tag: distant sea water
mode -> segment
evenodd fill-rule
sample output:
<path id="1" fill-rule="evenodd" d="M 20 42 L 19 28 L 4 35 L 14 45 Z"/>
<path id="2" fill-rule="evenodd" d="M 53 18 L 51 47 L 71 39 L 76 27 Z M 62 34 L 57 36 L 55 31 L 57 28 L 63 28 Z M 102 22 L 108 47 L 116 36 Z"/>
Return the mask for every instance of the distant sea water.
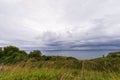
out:
<path id="1" fill-rule="evenodd" d="M 102 55 L 106 56 L 109 54 L 107 53 L 118 51 L 120 51 L 120 50 L 72 50 L 74 51 L 70 50 L 41 50 L 42 54 L 43 55 L 56 56 L 61 56 L 74 57 L 80 60 L 91 59 L 102 57 L 104 56 Z M 26 51 L 29 52 L 33 50 L 31 50 L 27 51 L 29 50 Z"/>
<path id="2" fill-rule="evenodd" d="M 104 50 L 98 50 L 100 51 L 92 50 L 88 50 L 82 51 L 84 50 L 79 51 L 81 50 L 74 51 L 70 51 L 66 50 L 68 51 L 53 50 L 44 50 L 46 51 L 42 51 L 43 55 L 54 55 L 61 56 L 74 57 L 81 60 L 88 59 L 92 59 L 100 57 L 103 57 L 103 55 L 105 56 L 109 55 L 107 54 L 114 51 Z"/>

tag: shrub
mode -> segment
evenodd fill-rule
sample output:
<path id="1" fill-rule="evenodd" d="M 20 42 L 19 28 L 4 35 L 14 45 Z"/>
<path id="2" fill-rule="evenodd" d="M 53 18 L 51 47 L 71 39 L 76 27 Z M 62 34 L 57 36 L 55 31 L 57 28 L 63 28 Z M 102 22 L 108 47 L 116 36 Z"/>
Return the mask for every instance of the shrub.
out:
<path id="1" fill-rule="evenodd" d="M 110 57 L 115 58 L 116 57 L 120 57 L 120 52 L 113 52 L 109 53 L 107 57 Z"/>
<path id="2" fill-rule="evenodd" d="M 19 50 L 20 49 L 14 46 L 6 46 L 8 47 L 4 47 L 4 52 L 3 50 L 5 56 L 6 55 L 10 55 L 15 52 L 18 52 Z"/>
<path id="3" fill-rule="evenodd" d="M 28 56 L 30 58 L 34 58 L 38 60 L 40 59 L 41 55 L 41 51 L 39 50 L 35 50 L 31 52 L 30 53 Z"/>
<path id="4" fill-rule="evenodd" d="M 1 46 L 0 49 L 0 59 L 3 55 L 3 51 Z"/>

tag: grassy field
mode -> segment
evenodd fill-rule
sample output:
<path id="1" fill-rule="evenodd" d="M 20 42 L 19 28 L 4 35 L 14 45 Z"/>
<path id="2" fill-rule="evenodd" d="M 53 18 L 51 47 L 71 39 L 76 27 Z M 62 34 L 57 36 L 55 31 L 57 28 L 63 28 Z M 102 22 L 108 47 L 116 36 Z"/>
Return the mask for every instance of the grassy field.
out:
<path id="1" fill-rule="evenodd" d="M 12 46 L 7 46 L 9 47 L 4 47 L 4 49 L 0 49 L 0 80 L 120 80 L 120 52 L 113 52 L 108 55 L 109 56 L 94 59 L 90 60 L 78 60 L 72 57 L 56 56 L 48 56 L 42 55 L 40 51 L 39 50 L 35 50 L 29 53 L 29 54 L 24 51 L 20 50 L 19 49 L 19 48 Z"/>
<path id="2" fill-rule="evenodd" d="M 117 69 L 118 70 L 106 69 L 108 67 L 103 66 L 101 66 L 105 68 L 98 69 L 94 69 L 94 68 L 95 67 L 97 68 L 95 64 L 92 64 L 92 63 L 94 60 L 89 64 L 91 65 L 87 64 L 89 63 L 89 59 L 88 61 L 81 61 L 83 62 L 79 64 L 82 64 L 82 67 L 80 68 L 68 67 L 70 68 L 64 67 L 58 68 L 52 67 L 50 66 L 55 66 L 56 64 L 55 65 L 51 64 L 51 65 L 49 64 L 48 66 L 49 61 L 45 63 L 45 62 L 43 63 L 47 65 L 46 66 L 40 67 L 36 65 L 32 62 L 34 66 L 33 67 L 29 61 L 29 65 L 27 61 L 26 65 L 21 64 L 7 65 L 3 66 L 3 70 L 0 71 L 0 80 L 120 80 L 120 71 Z M 119 67 L 119 64 L 118 67 L 116 66 L 113 67 L 117 68 Z M 71 66 L 69 62 L 68 64 Z M 74 65 L 76 65 L 75 63 Z M 93 66 L 94 66 L 94 67 L 91 67 Z M 111 67 L 110 65 L 109 67 Z"/>
<path id="3" fill-rule="evenodd" d="M 105 72 L 107 71 L 96 71 L 90 70 L 80 69 L 82 70 L 78 69 L 62 69 L 64 68 L 59 69 L 45 68 L 32 68 L 22 67 L 15 65 L 13 66 L 4 66 L 5 69 L 4 70 L 0 72 L 0 80 L 120 80 L 120 72 L 109 71 Z"/>

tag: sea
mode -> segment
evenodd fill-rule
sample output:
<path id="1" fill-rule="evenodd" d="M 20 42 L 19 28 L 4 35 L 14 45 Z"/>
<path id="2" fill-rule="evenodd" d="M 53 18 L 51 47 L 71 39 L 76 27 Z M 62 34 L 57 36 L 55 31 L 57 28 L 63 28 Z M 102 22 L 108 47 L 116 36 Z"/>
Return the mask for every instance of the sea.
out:
<path id="1" fill-rule="evenodd" d="M 80 60 L 86 60 L 93 59 L 101 57 L 106 56 L 111 52 L 115 52 L 120 51 L 120 50 L 116 49 L 118 50 L 111 49 L 109 50 L 41 50 L 42 54 L 42 55 L 53 56 L 61 56 L 72 57 L 76 58 Z M 27 52 L 33 51 L 31 50 L 27 50 Z"/>

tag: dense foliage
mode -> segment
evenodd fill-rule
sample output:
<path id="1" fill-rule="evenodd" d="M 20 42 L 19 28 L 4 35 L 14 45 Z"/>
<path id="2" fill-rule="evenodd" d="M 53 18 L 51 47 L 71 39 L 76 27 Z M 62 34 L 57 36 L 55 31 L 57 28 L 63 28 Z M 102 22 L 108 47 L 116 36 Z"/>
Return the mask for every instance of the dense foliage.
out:
<path id="1" fill-rule="evenodd" d="M 25 51 L 21 50 L 18 50 L 20 49 L 14 46 L 6 46 L 8 47 L 4 47 L 0 49 L 0 63 L 8 64 L 15 63 L 19 61 L 23 61 L 27 59 L 27 53 Z"/>
<path id="2" fill-rule="evenodd" d="M 39 63 L 43 61 L 57 61 L 61 62 L 65 60 L 69 60 L 78 61 L 78 60 L 72 57 L 68 57 L 58 56 L 50 56 L 42 55 L 41 51 L 39 50 L 34 50 L 29 53 L 24 52 L 26 51 L 21 50 L 18 48 L 14 46 L 7 46 L 5 47 L 1 47 L 0 50 L 0 63 L 9 64 L 14 64 L 18 62 L 30 62 L 28 61 L 33 62 L 39 62 Z"/>

